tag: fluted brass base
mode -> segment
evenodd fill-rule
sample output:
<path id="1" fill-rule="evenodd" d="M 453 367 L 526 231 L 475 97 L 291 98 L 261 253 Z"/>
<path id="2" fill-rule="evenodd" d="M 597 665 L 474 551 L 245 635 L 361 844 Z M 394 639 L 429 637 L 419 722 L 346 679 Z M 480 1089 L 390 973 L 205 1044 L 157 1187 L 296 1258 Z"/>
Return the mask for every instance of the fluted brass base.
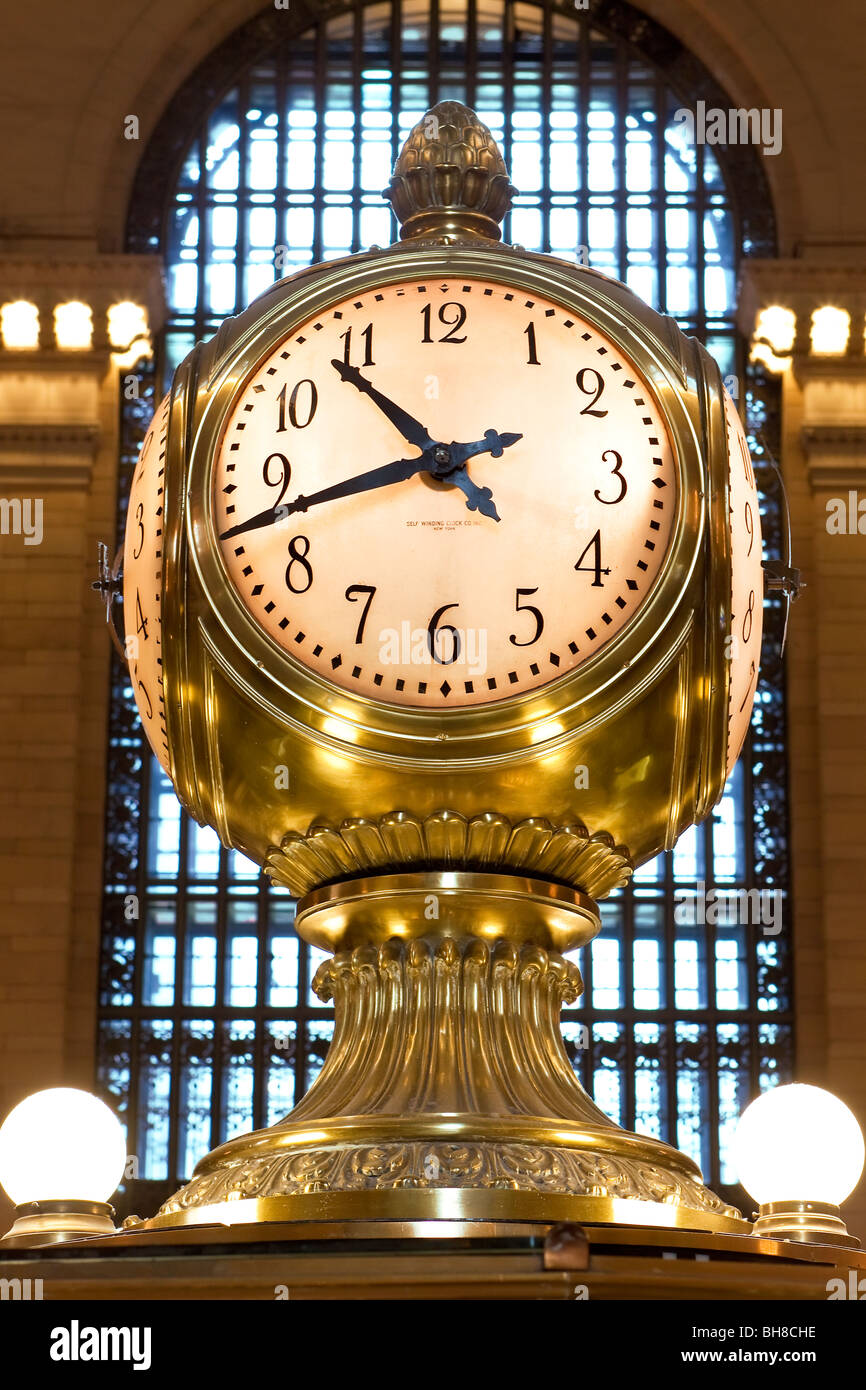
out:
<path id="1" fill-rule="evenodd" d="M 600 927 L 597 906 L 584 894 L 536 879 L 455 871 L 384 876 L 322 888 L 298 903 L 299 934 L 336 952 L 319 968 L 314 984 L 317 995 L 335 1003 L 335 1034 L 321 1074 L 293 1112 L 272 1128 L 230 1140 L 200 1162 L 189 1184 L 168 1201 L 149 1225 L 157 1227 L 218 1222 L 363 1219 L 579 1220 L 745 1233 L 749 1224 L 702 1185 L 700 1171 L 689 1158 L 657 1140 L 623 1131 L 597 1108 L 580 1085 L 564 1050 L 559 1024 L 560 1009 L 583 992 L 578 967 L 560 953 L 590 941 Z"/>

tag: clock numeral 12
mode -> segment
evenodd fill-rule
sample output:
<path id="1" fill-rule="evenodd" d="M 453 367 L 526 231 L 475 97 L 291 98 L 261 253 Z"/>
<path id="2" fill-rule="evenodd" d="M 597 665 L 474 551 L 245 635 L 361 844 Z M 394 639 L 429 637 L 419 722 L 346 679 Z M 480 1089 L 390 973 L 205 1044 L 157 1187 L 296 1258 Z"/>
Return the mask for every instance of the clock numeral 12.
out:
<path id="1" fill-rule="evenodd" d="M 457 302 L 447 302 L 439 306 L 437 317 L 440 323 L 447 328 L 447 332 L 436 341 L 440 343 L 462 343 L 466 341 L 466 335 L 456 336 L 466 321 L 467 313 L 465 306 Z M 431 334 L 432 305 L 428 304 L 423 307 L 422 314 L 424 325 L 424 335 L 421 342 L 427 344 L 434 342 Z"/>

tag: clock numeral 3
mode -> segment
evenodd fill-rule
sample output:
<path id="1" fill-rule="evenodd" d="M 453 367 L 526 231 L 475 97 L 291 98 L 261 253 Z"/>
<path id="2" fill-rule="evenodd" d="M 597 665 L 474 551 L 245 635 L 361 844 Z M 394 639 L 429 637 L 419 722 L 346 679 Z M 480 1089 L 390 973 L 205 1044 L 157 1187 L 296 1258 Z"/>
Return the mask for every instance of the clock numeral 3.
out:
<path id="1" fill-rule="evenodd" d="M 534 644 L 541 636 L 544 626 L 544 619 L 539 609 L 529 604 L 520 604 L 521 597 L 534 595 L 539 590 L 535 588 L 516 589 L 515 606 L 516 612 L 526 612 L 533 615 L 536 624 L 534 635 L 526 641 L 519 641 L 514 633 L 509 635 L 509 641 L 514 645 L 520 647 L 526 647 Z"/>
<path id="2" fill-rule="evenodd" d="M 290 424 L 294 427 L 300 429 L 306 428 L 312 421 L 316 412 L 318 400 L 318 393 L 315 383 L 310 379 L 302 379 L 295 386 L 288 400 L 288 416 Z M 286 407 L 287 387 L 285 383 L 278 395 L 279 415 L 278 432 L 286 432 Z M 309 397 L 306 403 L 306 419 L 300 420 L 298 416 L 301 387 L 309 387 Z"/>
<path id="3" fill-rule="evenodd" d="M 610 498 L 603 498 L 598 489 L 594 490 L 594 498 L 604 505 L 614 505 L 623 500 L 627 492 L 627 480 L 621 471 L 623 462 L 622 457 L 616 450 L 610 449 L 603 452 L 602 457 L 602 462 L 608 462 L 611 457 L 615 460 L 611 473 L 611 477 L 616 479 L 619 486 L 618 496 Z"/>
<path id="4" fill-rule="evenodd" d="M 465 324 L 467 313 L 464 305 L 457 302 L 448 302 L 439 306 L 437 316 L 439 323 L 446 327 L 448 331 L 436 341 L 443 343 L 462 343 L 466 341 L 466 335 L 460 337 L 456 336 Z M 424 335 L 421 342 L 428 344 L 434 341 L 431 334 L 432 305 L 426 304 L 421 312 L 424 322 Z"/>
<path id="5" fill-rule="evenodd" d="M 291 558 L 285 572 L 285 581 L 288 589 L 295 594 L 301 594 L 306 592 L 311 588 L 313 581 L 313 572 L 312 567 L 307 557 L 310 549 L 310 542 L 307 536 L 301 534 L 292 538 L 288 546 L 288 552 Z M 296 585 L 293 578 L 293 571 L 297 572 L 295 567 L 299 567 L 301 573 L 306 581 Z"/>
<path id="6" fill-rule="evenodd" d="M 143 502 L 139 502 L 135 512 L 136 522 L 140 532 L 140 536 L 137 548 L 133 552 L 133 559 L 138 559 L 142 551 L 144 540 L 144 531 L 142 519 L 144 507 Z"/>
<path id="7" fill-rule="evenodd" d="M 459 660 L 461 652 L 461 643 L 460 634 L 454 626 L 449 624 L 438 625 L 442 615 L 453 608 L 460 606 L 456 602 L 443 605 L 433 614 L 427 629 L 428 648 L 433 659 L 437 663 L 446 665 L 453 664 Z M 441 653 L 441 641 L 443 634 L 449 634 L 451 642 L 450 655 L 444 657 Z"/>

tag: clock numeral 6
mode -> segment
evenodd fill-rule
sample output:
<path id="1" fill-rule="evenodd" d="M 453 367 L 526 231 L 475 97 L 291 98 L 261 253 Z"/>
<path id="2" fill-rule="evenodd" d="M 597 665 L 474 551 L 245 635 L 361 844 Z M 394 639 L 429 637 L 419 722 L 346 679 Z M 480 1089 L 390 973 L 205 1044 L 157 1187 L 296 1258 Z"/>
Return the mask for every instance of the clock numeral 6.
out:
<path id="1" fill-rule="evenodd" d="M 443 614 L 460 605 L 456 602 L 443 605 L 433 614 L 427 629 L 428 648 L 433 659 L 437 663 L 446 665 L 453 664 L 459 660 L 461 652 L 461 641 L 459 632 L 455 627 L 449 624 L 438 625 Z M 451 635 L 451 654 L 446 657 L 441 654 L 441 637 L 446 633 Z"/>
<path id="2" fill-rule="evenodd" d="M 310 548 L 310 542 L 308 537 L 301 534 L 292 538 L 288 545 L 288 552 L 291 558 L 286 569 L 285 580 L 288 589 L 295 594 L 301 594 L 306 592 L 311 588 L 313 581 L 313 572 L 311 564 L 307 558 Z M 297 578 L 296 565 L 306 582 L 295 583 L 293 577 L 293 570 Z"/>
<path id="3" fill-rule="evenodd" d="M 315 383 L 310 379 L 302 379 L 295 386 L 288 400 L 288 415 L 290 424 L 294 427 L 300 429 L 306 428 L 314 418 L 317 409 L 318 395 Z M 287 385 L 284 385 L 278 395 L 279 415 L 278 432 L 286 432 L 286 407 Z M 307 414 L 304 420 L 299 419 L 299 405 L 302 387 L 309 387 L 309 393 L 303 392 L 308 398 L 300 407 Z"/>
<path id="4" fill-rule="evenodd" d="M 533 636 L 525 641 L 519 641 L 514 633 L 509 635 L 509 640 L 514 646 L 523 647 L 533 645 L 541 636 L 544 626 L 544 619 L 539 609 L 529 604 L 520 604 L 521 597 L 534 595 L 539 590 L 535 588 L 516 589 L 515 606 L 516 612 L 526 612 L 532 614 L 535 620 L 535 631 Z"/>

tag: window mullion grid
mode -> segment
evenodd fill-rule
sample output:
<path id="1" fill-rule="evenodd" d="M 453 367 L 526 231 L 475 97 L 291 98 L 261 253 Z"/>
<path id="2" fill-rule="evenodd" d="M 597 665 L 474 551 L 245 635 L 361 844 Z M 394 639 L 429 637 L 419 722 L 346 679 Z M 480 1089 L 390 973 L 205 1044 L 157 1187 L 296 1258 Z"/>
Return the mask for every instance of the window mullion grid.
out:
<path id="1" fill-rule="evenodd" d="M 541 196 L 542 250 L 549 253 L 551 248 L 550 224 L 551 206 L 551 114 L 553 77 L 552 72 L 552 10 L 550 0 L 546 1 L 542 13 L 542 42 L 543 46 L 541 96 Z"/>
<path id="2" fill-rule="evenodd" d="M 577 66 L 578 127 L 579 191 L 578 214 L 578 243 L 589 252 L 589 119 L 591 80 L 591 35 L 588 16 L 584 13 L 579 14 Z"/>
<path id="3" fill-rule="evenodd" d="M 295 1072 L 295 1105 L 299 1102 L 306 1089 L 307 1024 L 309 985 L 309 946 L 303 938 L 299 937 L 297 989 Z"/>
<path id="4" fill-rule="evenodd" d="M 175 966 L 172 1011 L 172 1056 L 170 1092 L 169 1175 L 176 1179 L 185 1176 L 179 1172 L 180 1117 L 180 1099 L 184 1052 L 183 1043 L 183 1029 L 180 1010 L 183 1004 L 186 967 L 188 892 L 189 817 L 182 811 L 179 829 L 179 871 L 174 900 L 175 906 Z"/>
<path id="5" fill-rule="evenodd" d="M 354 120 L 352 214 L 352 249 L 354 253 L 361 249 L 361 214 L 362 204 L 361 159 L 364 137 L 362 84 L 363 32 L 363 0 L 354 0 L 353 17 L 352 68 L 353 116 Z"/>
<path id="6" fill-rule="evenodd" d="M 142 730 L 141 741 L 142 776 L 138 838 L 138 870 L 136 880 L 138 903 L 133 971 L 133 1005 L 137 1005 L 142 997 L 142 982 L 145 952 L 148 904 L 147 859 L 149 832 L 149 814 L 153 758 Z M 127 1133 L 129 1146 L 137 1153 L 142 1152 L 145 1130 L 139 1126 L 146 1125 L 146 1117 L 140 1104 L 141 1050 L 141 1021 L 137 1011 L 132 1014 L 130 1033 L 130 1081 L 128 1099 Z"/>
<path id="7" fill-rule="evenodd" d="M 466 23 L 466 103 L 470 108 L 475 109 L 477 97 L 478 59 L 477 31 L 478 27 L 477 0 L 467 0 Z"/>
<path id="8" fill-rule="evenodd" d="M 634 885 L 629 883 L 623 895 L 623 939 L 622 976 L 624 1007 L 623 1012 L 626 1049 L 626 1074 L 624 1080 L 625 1103 L 624 1108 L 624 1127 L 632 1131 L 635 1123 L 636 1101 L 636 1049 L 635 1030 L 636 1018 L 634 1004 L 634 973 L 633 968 L 634 946 Z"/>
<path id="9" fill-rule="evenodd" d="M 283 45 L 279 48 L 276 59 L 275 86 L 276 108 L 277 172 L 275 184 L 275 238 L 277 246 L 288 247 L 288 199 L 289 195 L 287 162 L 288 156 L 288 128 L 290 104 L 289 92 L 287 48 Z M 275 256 L 275 280 L 285 274 L 287 269 L 278 269 Z"/>
<path id="10" fill-rule="evenodd" d="M 673 854 L 669 851 L 664 854 L 665 952 L 664 968 L 665 984 L 665 1015 L 670 1020 L 665 1030 L 666 1073 L 667 1077 L 666 1097 L 667 1141 L 676 1145 L 678 1115 L 677 1098 L 678 1071 L 677 1066 L 676 1021 L 681 1015 L 676 1006 L 675 950 L 676 938 L 676 920 L 674 914 Z"/>
<path id="11" fill-rule="evenodd" d="M 429 0 L 429 22 L 428 71 L 429 84 L 428 91 L 428 105 L 432 106 L 438 103 L 440 88 L 440 17 L 439 0 Z"/>
<path id="12" fill-rule="evenodd" d="M 258 952 L 257 963 L 254 1047 L 253 1125 L 257 1130 L 267 1124 L 267 1095 L 271 1042 L 271 1031 L 261 1012 L 268 997 L 268 984 L 270 960 L 270 898 L 267 881 L 262 874 L 257 883 L 256 905 Z"/>
<path id="13" fill-rule="evenodd" d="M 705 955 L 704 968 L 705 972 L 708 1073 L 706 1079 L 711 1133 L 709 1146 L 710 1160 L 710 1171 L 704 1175 L 706 1180 L 713 1183 L 717 1182 L 720 1164 L 719 1145 L 719 1101 L 717 1028 L 718 1022 L 716 969 L 717 947 L 716 925 L 708 920 L 704 923 Z M 708 902 L 716 887 L 713 835 L 714 817 L 712 813 L 698 829 L 703 841 L 704 877 Z"/>
<path id="14" fill-rule="evenodd" d="M 512 129 L 514 105 L 514 93 L 516 78 L 514 54 L 515 50 L 515 29 L 514 0 L 504 0 L 503 21 L 503 70 L 501 75 L 503 100 L 503 147 L 502 151 L 506 167 L 509 171 L 512 166 Z M 505 217 L 505 225 L 508 229 L 506 239 L 511 240 L 512 215 L 510 211 Z"/>
<path id="15" fill-rule="evenodd" d="M 656 229 L 657 287 L 658 309 L 660 313 L 667 313 L 667 295 L 666 216 L 665 137 L 665 132 L 667 117 L 667 92 L 663 81 L 659 78 L 656 84 L 656 114 L 654 147 L 656 171 L 654 195 L 656 200 Z"/>
<path id="16" fill-rule="evenodd" d="M 618 278 L 624 283 L 627 278 L 627 211 L 628 207 L 626 169 L 626 121 L 628 110 L 628 50 L 623 40 L 617 38 L 615 50 L 615 100 L 616 106 L 614 126 L 615 148 L 615 203 L 617 214 L 617 226 L 616 231 L 617 247 Z"/>
<path id="17" fill-rule="evenodd" d="M 321 262 L 323 254 L 323 228 L 325 213 L 325 195 L 323 174 L 325 143 L 327 136 L 326 120 L 327 102 L 328 21 L 322 18 L 316 27 L 315 48 L 314 105 L 316 115 L 316 135 L 314 159 L 314 178 L 313 201 L 314 221 L 312 255 L 313 263 Z"/>
<path id="18" fill-rule="evenodd" d="M 216 930 L 215 997 L 220 1009 L 214 1025 L 212 1104 L 212 1146 L 222 1142 L 223 1116 L 225 1108 L 223 1091 L 224 1061 L 227 1041 L 235 1011 L 227 991 L 228 964 L 227 959 L 227 918 L 228 914 L 227 893 L 226 852 L 221 846 L 219 854 L 219 862 L 216 903 Z"/>
<path id="19" fill-rule="evenodd" d="M 249 133 L 247 112 L 250 108 L 249 78 L 245 75 L 240 82 L 238 120 L 239 131 L 238 154 L 238 183 L 236 201 L 235 292 L 235 313 L 239 313 L 245 306 L 246 302 L 244 291 L 248 240 L 247 235 L 247 220 L 250 214 L 251 204 L 247 173 L 249 162 Z"/>

